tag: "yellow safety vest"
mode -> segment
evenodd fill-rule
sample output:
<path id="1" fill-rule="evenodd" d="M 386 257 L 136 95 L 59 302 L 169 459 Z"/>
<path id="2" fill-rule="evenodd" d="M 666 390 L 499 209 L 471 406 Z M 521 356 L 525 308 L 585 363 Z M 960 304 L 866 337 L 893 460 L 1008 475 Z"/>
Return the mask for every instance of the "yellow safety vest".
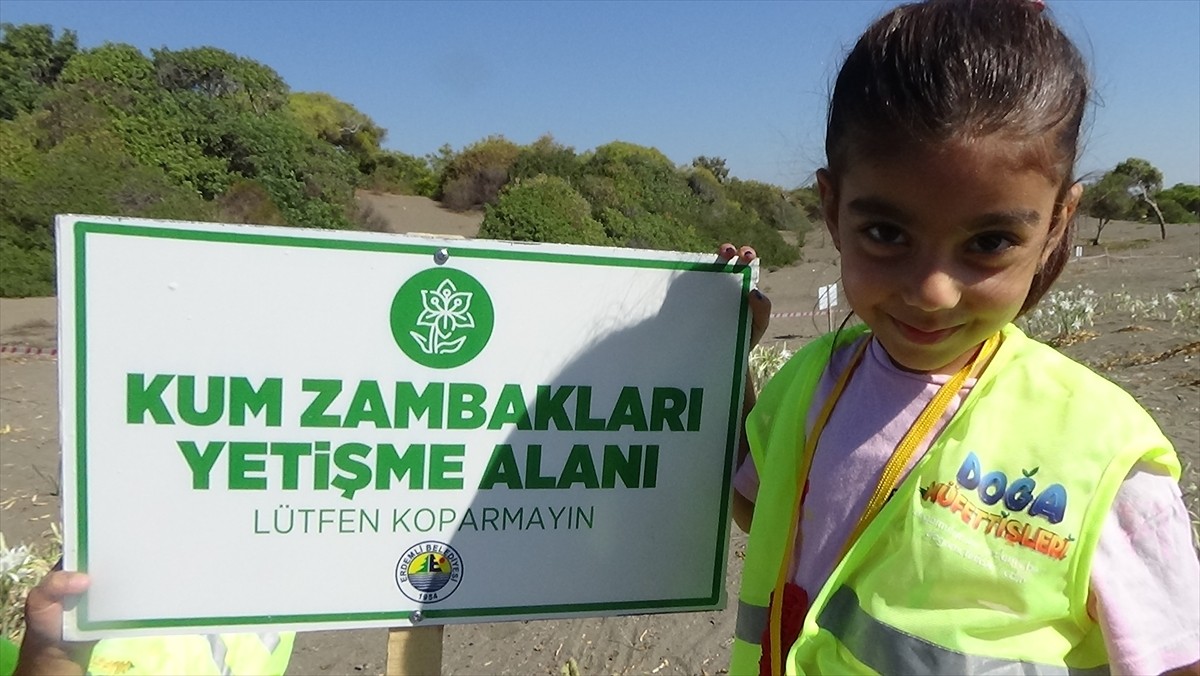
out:
<path id="1" fill-rule="evenodd" d="M 86 673 L 96 676 L 159 676 L 168 674 L 183 676 L 278 676 L 284 673 L 290 659 L 295 636 L 294 632 L 250 633 L 138 637 L 100 640 L 94 649 Z"/>
<path id="2" fill-rule="evenodd" d="M 950 422 L 816 594 L 797 641 L 785 661 L 788 673 L 837 674 L 870 673 L 994 673 L 1049 674 L 1108 673 L 1103 641 L 1086 608 L 1091 557 L 1114 496 L 1134 462 L 1149 462 L 1178 478 L 1180 466 L 1170 444 L 1147 413 L 1123 390 L 1008 325 L 1000 348 Z M 803 447 L 806 413 L 834 346 L 834 336 L 826 336 L 803 349 L 768 384 L 746 426 L 761 481 L 746 555 L 730 674 L 757 674 L 770 595 L 784 559 L 799 451 Z M 837 337 L 839 347 L 865 332 L 860 328 Z"/>

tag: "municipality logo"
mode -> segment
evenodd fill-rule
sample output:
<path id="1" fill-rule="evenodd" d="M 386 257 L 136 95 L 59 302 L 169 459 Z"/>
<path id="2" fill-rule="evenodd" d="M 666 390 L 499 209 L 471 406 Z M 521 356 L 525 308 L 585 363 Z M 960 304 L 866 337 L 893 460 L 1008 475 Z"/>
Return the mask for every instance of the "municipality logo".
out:
<path id="1" fill-rule="evenodd" d="M 421 603 L 431 603 L 443 600 L 455 591 L 461 582 L 463 570 L 462 559 L 456 550 L 447 544 L 436 541 L 424 541 L 409 548 L 398 561 L 395 575 L 397 586 L 408 598 Z"/>
<path id="2" fill-rule="evenodd" d="M 453 368 L 463 365 L 479 355 L 490 339 L 494 325 L 494 309 L 488 293 L 475 278 L 463 271 L 450 268 L 432 268 L 416 274 L 401 286 L 392 302 L 390 320 L 393 336 L 402 351 L 415 362 L 431 368 Z"/>

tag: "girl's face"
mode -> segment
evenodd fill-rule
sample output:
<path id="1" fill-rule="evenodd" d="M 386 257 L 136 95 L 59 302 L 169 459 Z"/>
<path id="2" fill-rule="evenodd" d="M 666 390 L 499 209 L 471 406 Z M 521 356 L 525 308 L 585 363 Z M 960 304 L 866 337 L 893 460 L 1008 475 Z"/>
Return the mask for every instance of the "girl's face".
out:
<path id="1" fill-rule="evenodd" d="M 842 282 L 847 300 L 899 367 L 916 372 L 953 373 L 966 364 L 981 343 L 1017 316 L 1037 271 L 1057 245 L 1078 202 L 1082 187 L 1073 187 L 1060 207 L 1055 205 L 1059 186 L 1036 167 L 1020 160 L 1011 141 L 992 137 L 967 141 L 953 141 L 880 159 L 856 157 L 844 174 L 835 178 L 826 171 L 819 172 L 818 179 L 827 226 L 841 255 Z"/>

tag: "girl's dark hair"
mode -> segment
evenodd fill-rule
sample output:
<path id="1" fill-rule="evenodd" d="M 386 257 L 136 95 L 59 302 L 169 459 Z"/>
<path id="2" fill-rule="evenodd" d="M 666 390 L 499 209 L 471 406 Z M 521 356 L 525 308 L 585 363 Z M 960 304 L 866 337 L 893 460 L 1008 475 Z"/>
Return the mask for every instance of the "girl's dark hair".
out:
<path id="1" fill-rule="evenodd" d="M 1079 51 L 1051 19 L 1042 4 L 1034 0 L 929 0 L 897 7 L 872 24 L 849 53 L 837 77 L 828 112 L 826 144 L 827 165 L 835 181 L 854 158 L 880 154 L 893 154 L 916 145 L 983 138 L 998 133 L 1033 153 L 1038 169 L 1060 184 L 1056 206 L 1061 205 L 1072 185 L 1081 127 L 1089 95 L 1087 68 Z M 1021 311 L 1025 312 L 1037 302 L 1061 272 L 1070 248 L 1072 223 L 1051 223 L 1064 229 L 1059 245 L 1034 279 Z"/>

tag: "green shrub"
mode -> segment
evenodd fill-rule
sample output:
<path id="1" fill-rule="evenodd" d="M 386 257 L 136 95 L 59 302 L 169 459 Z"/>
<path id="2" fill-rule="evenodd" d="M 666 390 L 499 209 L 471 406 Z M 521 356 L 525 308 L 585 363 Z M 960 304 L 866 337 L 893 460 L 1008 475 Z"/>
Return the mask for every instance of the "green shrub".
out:
<path id="1" fill-rule="evenodd" d="M 0 260 L 0 296 L 49 295 L 53 293 L 54 265 L 52 228 L 56 214 L 74 213 L 188 220 L 209 220 L 212 215 L 211 207 L 193 191 L 174 184 L 162 169 L 140 165 L 125 152 L 122 142 L 110 133 L 98 133 L 92 136 L 71 136 L 45 154 L 38 155 L 24 176 L 0 178 L 0 239 L 4 244 Z"/>
<path id="2" fill-rule="evenodd" d="M 452 180 L 442 188 L 442 204 L 450 209 L 457 211 L 465 211 L 493 204 L 497 201 L 500 192 L 509 181 L 508 171 L 498 166 L 490 166 Z"/>
<path id="3" fill-rule="evenodd" d="M 363 188 L 380 192 L 414 195 L 433 197 L 437 192 L 437 177 L 426 160 L 397 151 L 383 151 L 374 157 L 374 167 L 371 173 L 364 177 L 360 184 Z"/>
<path id="4" fill-rule="evenodd" d="M 1193 214 L 1197 214 L 1196 218 L 1200 218 L 1200 185 L 1178 183 L 1170 188 L 1162 190 L 1159 194 L 1160 199 L 1164 199 L 1169 198 L 1179 203 L 1184 209 Z"/>
<path id="5" fill-rule="evenodd" d="M 606 209 L 619 209 L 632 213 L 642 209 L 622 209 L 623 205 L 621 198 L 618 193 L 615 181 L 610 177 L 593 174 L 583 174 L 577 182 L 579 192 L 588 202 L 592 207 L 594 216 L 597 216 Z"/>
<path id="6" fill-rule="evenodd" d="M 659 214 L 641 214 L 631 218 L 615 209 L 607 208 L 602 211 L 599 219 L 611 241 L 618 246 L 645 249 L 701 252 L 715 249 L 706 242 L 692 226 L 679 223 Z"/>
<path id="7" fill-rule="evenodd" d="M 692 160 L 692 167 L 703 169 L 713 176 L 719 184 L 724 184 L 729 178 L 729 170 L 726 164 L 726 160 L 720 157 L 698 156 Z"/>
<path id="8" fill-rule="evenodd" d="M 798 205 L 793 203 L 778 187 L 756 181 L 744 181 L 732 178 L 726 185 L 726 193 L 728 197 L 755 213 L 767 226 L 780 231 L 790 231 L 802 234 L 810 228 L 809 221 L 803 209 Z"/>
<path id="9" fill-rule="evenodd" d="M 35 110 L 42 97 L 55 83 L 66 64 L 77 53 L 77 37 L 73 31 L 64 30 L 56 40 L 53 33 L 53 27 L 46 24 L 36 25 L 32 24 L 18 25 L 3 23 L 0 27 L 0 119 L 12 119 L 25 112 Z"/>
<path id="10" fill-rule="evenodd" d="M 803 211 L 808 221 L 813 224 L 819 224 L 824 222 L 819 191 L 816 185 L 795 188 L 787 193 L 788 199 Z"/>
<path id="11" fill-rule="evenodd" d="M 646 212 L 659 214 L 685 222 L 694 220 L 700 210 L 700 202 L 694 196 L 684 173 L 676 169 L 669 159 L 658 150 L 624 142 L 613 142 L 599 147 L 583 166 L 584 173 L 608 178 L 612 180 L 618 202 L 617 208 L 629 215 L 631 207 L 639 207 Z"/>
<path id="12" fill-rule="evenodd" d="M 488 206 L 479 233 L 480 238 L 520 241 L 600 245 L 609 244 L 602 225 L 592 218 L 590 204 L 562 178 L 549 176 L 539 176 L 532 179 L 514 183 L 502 192 L 496 204 Z"/>
<path id="13" fill-rule="evenodd" d="M 500 136 L 490 136 L 467 147 L 448 161 L 440 180 L 440 199 L 447 207 L 456 210 L 468 210 L 495 203 L 500 191 L 508 182 L 511 170 L 520 152 L 519 146 Z"/>
<path id="14" fill-rule="evenodd" d="M 723 189 L 720 181 L 706 167 L 696 166 L 688 176 L 688 184 L 695 196 L 702 202 L 708 204 L 714 204 L 723 198 Z"/>
<path id="15" fill-rule="evenodd" d="M 43 247 L 35 248 L 22 247 L 7 237 L 5 232 L 10 226 L 0 223 L 0 297 L 9 298 L 44 296 L 54 295 L 55 280 L 54 254 L 52 249 Z"/>
<path id="16" fill-rule="evenodd" d="M 1193 223 L 1200 222 L 1200 216 L 1190 212 L 1183 206 L 1173 199 L 1160 197 L 1157 203 L 1162 214 L 1165 222 L 1173 224 Z"/>
<path id="17" fill-rule="evenodd" d="M 265 188 L 256 181 L 244 179 L 234 183 L 216 200 L 216 217 L 221 222 L 266 225 L 285 225 L 285 218 Z"/>
<path id="18" fill-rule="evenodd" d="M 709 245 L 708 250 L 714 250 L 722 242 L 753 245 L 762 264 L 772 269 L 790 264 L 799 258 L 799 251 L 797 247 L 789 244 L 782 238 L 778 231 L 762 222 L 753 212 L 742 208 L 735 203 L 728 203 L 725 209 L 711 211 L 703 215 L 697 228 Z"/>
<path id="19" fill-rule="evenodd" d="M 527 179 L 542 175 L 556 176 L 573 183 L 579 174 L 581 166 L 574 149 L 560 144 L 549 135 L 544 135 L 529 145 L 521 148 L 511 168 L 510 175 L 512 180 Z"/>

